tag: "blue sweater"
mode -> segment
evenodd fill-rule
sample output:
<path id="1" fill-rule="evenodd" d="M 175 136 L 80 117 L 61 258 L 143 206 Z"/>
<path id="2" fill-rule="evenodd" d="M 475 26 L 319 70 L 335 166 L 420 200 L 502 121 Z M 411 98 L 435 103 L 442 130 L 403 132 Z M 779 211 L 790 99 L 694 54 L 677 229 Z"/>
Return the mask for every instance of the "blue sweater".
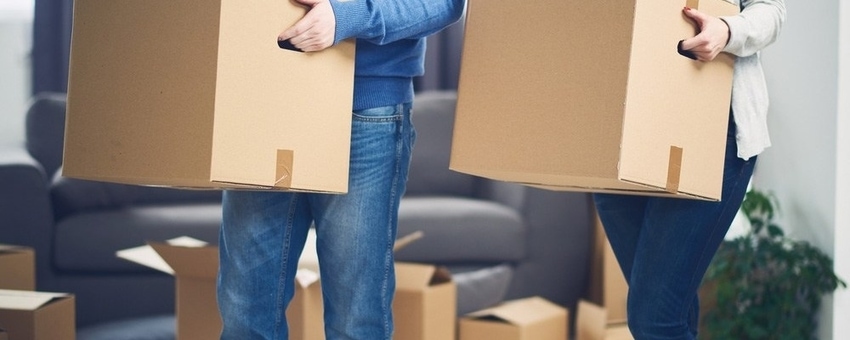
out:
<path id="1" fill-rule="evenodd" d="M 424 74 L 425 37 L 459 20 L 464 10 L 465 0 L 330 0 L 336 19 L 335 43 L 350 38 L 356 38 L 355 72 L 353 110 L 399 104 L 413 101 L 413 77 Z"/>

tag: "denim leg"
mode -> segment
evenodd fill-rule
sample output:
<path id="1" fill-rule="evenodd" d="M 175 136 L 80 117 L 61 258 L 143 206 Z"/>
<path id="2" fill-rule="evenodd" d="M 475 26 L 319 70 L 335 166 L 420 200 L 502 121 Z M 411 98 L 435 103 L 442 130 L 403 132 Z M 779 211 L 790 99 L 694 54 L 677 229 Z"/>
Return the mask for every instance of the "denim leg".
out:
<path id="1" fill-rule="evenodd" d="M 311 206 L 315 217 L 318 253 L 324 298 L 326 340 L 348 339 L 371 340 L 392 338 L 392 299 L 395 288 L 394 261 L 392 249 L 396 237 L 398 206 L 405 187 L 413 140 L 415 136 L 410 119 L 410 104 L 357 111 L 353 118 L 352 141 L 349 182 L 349 192 L 345 195 L 317 195 L 311 197 Z"/>
<path id="2" fill-rule="evenodd" d="M 220 232 L 219 249 L 220 261 L 217 292 L 219 309 L 223 320 L 222 339 L 288 339 L 288 329 L 285 317 L 285 310 L 294 293 L 294 278 L 299 257 L 305 242 L 311 219 L 305 194 L 273 192 L 228 191 L 223 194 L 223 220 Z"/>
<path id="3" fill-rule="evenodd" d="M 745 161 L 738 158 L 733 125 L 730 126 L 725 159 L 722 196 L 720 202 L 711 202 L 686 199 L 599 194 L 594 195 L 596 206 L 615 254 L 629 284 L 628 311 L 629 328 L 636 340 L 653 339 L 694 339 L 697 333 L 698 307 L 697 292 L 706 269 L 723 239 L 742 201 L 755 164 L 755 158 Z"/>

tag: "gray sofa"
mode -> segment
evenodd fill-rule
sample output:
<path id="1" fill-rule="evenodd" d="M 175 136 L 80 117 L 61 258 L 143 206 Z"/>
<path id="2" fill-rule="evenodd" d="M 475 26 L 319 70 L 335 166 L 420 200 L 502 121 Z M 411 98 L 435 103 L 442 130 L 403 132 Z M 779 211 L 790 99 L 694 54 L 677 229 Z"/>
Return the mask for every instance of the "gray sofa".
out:
<path id="1" fill-rule="evenodd" d="M 34 247 L 37 255 L 37 286 L 38 290 L 76 293 L 78 328 L 115 321 L 173 313 L 174 281 L 172 277 L 117 258 L 114 251 L 152 241 L 187 235 L 216 244 L 220 219 L 220 192 L 144 187 L 69 179 L 61 176 L 65 94 L 46 94 L 35 97 L 27 116 L 26 146 L 0 149 L 0 242 Z M 570 308 L 585 293 L 591 240 L 590 199 L 588 194 L 552 192 L 465 175 L 447 170 L 455 100 L 454 92 L 425 92 L 417 95 L 413 118 L 418 134 L 407 192 L 401 203 L 399 236 L 422 230 L 425 237 L 396 253 L 398 260 L 440 264 L 449 267 L 459 282 L 459 314 L 505 299 L 539 295 Z"/>

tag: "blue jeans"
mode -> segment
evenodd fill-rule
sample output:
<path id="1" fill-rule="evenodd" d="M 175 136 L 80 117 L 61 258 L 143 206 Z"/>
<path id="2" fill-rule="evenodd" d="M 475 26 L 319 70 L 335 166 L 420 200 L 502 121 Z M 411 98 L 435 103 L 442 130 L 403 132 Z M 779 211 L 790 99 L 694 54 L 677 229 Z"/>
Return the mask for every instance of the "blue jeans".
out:
<path id="1" fill-rule="evenodd" d="M 627 310 L 629 328 L 636 340 L 654 339 L 696 339 L 699 313 L 698 289 L 709 264 L 728 230 L 740 206 L 755 165 L 755 157 L 745 161 L 737 157 L 734 123 L 730 120 L 725 158 L 721 202 L 712 202 L 687 199 L 601 194 L 594 194 L 595 204 L 611 245 L 629 286 Z"/>
<path id="2" fill-rule="evenodd" d="M 326 339 L 391 339 L 393 330 L 392 301 L 395 288 L 393 245 L 396 237 L 398 208 L 405 186 L 415 133 L 410 118 L 411 104 L 357 110 L 353 113 L 349 181 L 349 192 L 343 195 L 306 193 L 248 191 L 225 191 L 223 198 L 223 219 L 220 235 L 220 264 L 218 280 L 218 303 L 223 322 L 222 339 L 289 339 L 285 311 L 294 294 L 294 279 L 298 262 L 311 224 L 315 225 L 324 301 L 324 315 Z"/>

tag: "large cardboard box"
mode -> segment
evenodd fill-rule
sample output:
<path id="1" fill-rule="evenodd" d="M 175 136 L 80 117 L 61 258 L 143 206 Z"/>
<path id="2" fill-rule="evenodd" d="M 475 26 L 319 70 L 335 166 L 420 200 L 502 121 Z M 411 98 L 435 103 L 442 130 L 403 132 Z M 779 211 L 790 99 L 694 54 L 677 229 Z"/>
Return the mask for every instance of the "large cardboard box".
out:
<path id="1" fill-rule="evenodd" d="M 682 14 L 683 4 L 714 15 L 737 13 L 738 7 L 723 0 L 692 0 L 677 2 L 662 0 L 637 0 L 602 4 L 592 1 L 536 1 L 531 3 L 506 0 L 472 0 L 468 5 L 450 168 L 464 173 L 558 190 L 648 194 L 716 200 L 720 197 L 725 143 L 731 92 L 733 57 L 722 52 L 714 61 L 705 63 L 686 58 L 677 52 L 678 41 L 695 35 L 694 25 Z"/>
<path id="2" fill-rule="evenodd" d="M 151 242 L 147 245 L 119 251 L 117 256 L 176 276 L 176 305 L 177 339 L 183 340 L 208 339 L 217 339 L 220 335 L 222 324 L 216 301 L 216 279 L 218 267 L 218 248 L 188 237 L 180 237 L 163 242 Z M 322 297 L 318 273 L 300 267 L 296 277 L 296 287 L 295 294 L 286 312 L 291 340 L 316 340 L 325 339 L 322 321 Z"/>
<path id="3" fill-rule="evenodd" d="M 347 190 L 353 87 L 354 41 L 346 41 L 321 52 L 305 53 L 280 48 L 277 41 L 278 34 L 302 17 L 307 10 L 291 1 L 185 0 L 79 0 L 74 2 L 74 18 L 70 62 L 63 174 L 68 177 L 133 184 L 203 188 L 241 187 L 265 189 L 343 193 Z"/>
<path id="4" fill-rule="evenodd" d="M 457 304 L 457 287 L 450 274 L 445 268 L 432 265 L 396 262 L 395 266 L 396 278 L 396 293 L 393 301 L 394 339 L 405 340 L 448 340 L 456 338 Z"/>
<path id="5" fill-rule="evenodd" d="M 73 295 L 65 293 L 39 292 L 16 290 L 0 290 L 0 329 L 5 330 L 9 338 L 15 340 L 75 340 L 75 300 Z"/>
<path id="6" fill-rule="evenodd" d="M 36 290 L 35 279 L 35 254 L 32 248 L 17 246 L 0 244 L 0 289 L 21 290 Z"/>
<path id="7" fill-rule="evenodd" d="M 603 307 L 584 300 L 580 300 L 577 305 L 576 332 L 576 340 L 632 340 L 634 339 L 629 330 L 627 324 L 623 323 L 614 324 L 608 323 L 607 310 Z"/>
<path id="8" fill-rule="evenodd" d="M 627 322 L 627 307 L 628 285 L 610 244 L 598 215 L 594 213 L 594 243 L 592 248 L 591 267 L 588 288 L 588 300 L 607 309 L 607 323 L 612 324 Z"/>
<path id="9" fill-rule="evenodd" d="M 564 308 L 539 297 L 527 298 L 504 302 L 497 306 L 468 314 L 460 319 L 459 326 L 459 340 L 477 340 L 481 339 L 496 340 L 562 340 L 567 338 L 568 330 L 568 311 Z"/>

